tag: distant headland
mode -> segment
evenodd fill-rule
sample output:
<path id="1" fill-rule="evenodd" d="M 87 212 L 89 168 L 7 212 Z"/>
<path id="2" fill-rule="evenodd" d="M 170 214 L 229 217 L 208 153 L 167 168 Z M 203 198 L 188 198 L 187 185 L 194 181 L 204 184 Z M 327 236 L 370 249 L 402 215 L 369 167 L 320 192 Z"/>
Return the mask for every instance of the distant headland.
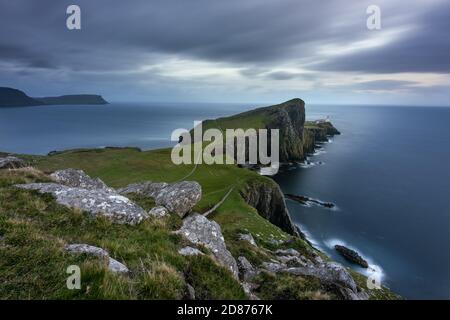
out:
<path id="1" fill-rule="evenodd" d="M 39 98 L 30 97 L 24 92 L 20 90 L 12 88 L 4 87 L 0 87 L 0 107 L 19 107 L 30 106 L 53 105 L 103 105 L 108 103 L 102 96 L 98 95 L 84 94 L 70 95 L 66 95 L 55 97 L 37 97 Z"/>

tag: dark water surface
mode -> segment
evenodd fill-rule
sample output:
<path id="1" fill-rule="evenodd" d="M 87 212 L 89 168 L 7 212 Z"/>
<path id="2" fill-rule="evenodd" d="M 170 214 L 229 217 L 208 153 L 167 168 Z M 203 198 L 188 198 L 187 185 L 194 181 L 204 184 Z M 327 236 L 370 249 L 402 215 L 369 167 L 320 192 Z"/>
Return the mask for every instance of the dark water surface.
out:
<path id="1" fill-rule="evenodd" d="M 343 134 L 324 146 L 324 152 L 312 157 L 311 161 L 324 163 L 307 168 L 299 168 L 282 172 L 275 177 L 284 192 L 297 194 L 335 203 L 339 209 L 329 210 L 319 207 L 305 207 L 288 200 L 291 215 L 317 246 L 342 263 L 347 264 L 334 251 L 333 244 L 342 243 L 359 251 L 376 269 L 383 283 L 407 298 L 450 298 L 450 210 L 448 205 L 450 186 L 450 109 L 426 107 L 338 106 L 307 106 L 307 118 L 321 118 L 329 115 L 333 123 Z M 213 104 L 113 104 L 106 106 L 49 106 L 0 109 L 0 151 L 20 153 L 45 154 L 50 151 L 84 147 L 119 146 L 135 146 L 147 149 L 171 146 L 170 135 L 175 128 L 192 128 L 193 121 L 233 114 L 253 107 L 249 105 Z"/>

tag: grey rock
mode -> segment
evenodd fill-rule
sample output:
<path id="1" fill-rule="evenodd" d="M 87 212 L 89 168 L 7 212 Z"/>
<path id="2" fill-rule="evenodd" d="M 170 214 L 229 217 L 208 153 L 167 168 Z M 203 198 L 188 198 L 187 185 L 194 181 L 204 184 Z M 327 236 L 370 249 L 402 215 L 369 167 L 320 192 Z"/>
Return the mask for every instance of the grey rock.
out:
<path id="1" fill-rule="evenodd" d="M 241 280 L 245 281 L 245 282 L 249 281 L 254 278 L 257 274 L 257 270 L 253 266 L 244 256 L 240 256 L 239 258 L 238 256 L 237 263 Z"/>
<path id="2" fill-rule="evenodd" d="M 130 193 L 134 193 L 153 198 L 158 206 L 164 206 L 170 212 L 176 213 L 183 218 L 197 203 L 201 198 L 202 192 L 200 184 L 194 181 L 184 181 L 172 184 L 162 183 L 158 182 L 158 183 L 148 181 L 147 182 L 132 184 L 124 188 L 118 190 L 119 194 L 125 195 Z"/>
<path id="3" fill-rule="evenodd" d="M 28 165 L 23 160 L 13 156 L 8 156 L 6 157 L 0 157 L 0 169 L 15 169 L 25 167 Z"/>
<path id="4" fill-rule="evenodd" d="M 155 182 L 147 181 L 147 182 L 131 184 L 124 188 L 118 189 L 118 193 L 124 195 L 128 194 L 133 193 L 141 195 L 148 197 L 155 198 L 158 193 L 163 189 L 167 187 L 168 185 L 167 183 L 159 182 Z"/>
<path id="5" fill-rule="evenodd" d="M 180 255 L 187 256 L 192 256 L 203 255 L 203 253 L 199 250 L 195 248 L 188 246 L 185 247 L 180 249 L 179 248 L 178 252 Z"/>
<path id="6" fill-rule="evenodd" d="M 244 291 L 251 301 L 252 300 L 260 300 L 253 292 L 255 285 L 247 282 L 242 282 L 241 285 Z"/>
<path id="7" fill-rule="evenodd" d="M 165 217 L 168 213 L 168 211 L 165 207 L 159 206 L 153 208 L 149 211 L 149 215 L 152 216 L 159 218 Z"/>
<path id="8" fill-rule="evenodd" d="M 241 233 L 240 235 L 239 233 L 239 240 L 246 241 L 250 243 L 251 245 L 256 246 L 257 246 L 257 245 L 253 237 L 250 233 L 246 234 Z"/>
<path id="9" fill-rule="evenodd" d="M 182 235 L 192 243 L 198 245 L 202 245 L 209 249 L 213 254 L 217 261 L 231 271 L 236 280 L 238 277 L 238 269 L 236 261 L 226 247 L 226 245 L 219 225 L 215 221 L 211 221 L 202 215 L 196 213 L 189 216 L 183 220 L 182 228 L 176 232 Z"/>
<path id="10" fill-rule="evenodd" d="M 281 255 L 298 256 L 296 257 L 300 256 L 299 252 L 297 250 L 289 248 L 290 249 L 280 249 L 275 252 L 277 255 Z"/>
<path id="11" fill-rule="evenodd" d="M 280 272 L 287 269 L 286 265 L 280 264 L 282 263 L 267 262 L 263 262 L 262 267 L 268 271 L 271 272 L 275 273 Z"/>
<path id="12" fill-rule="evenodd" d="M 103 216 L 116 223 L 123 224 L 129 224 L 134 225 L 139 223 L 148 217 L 148 214 L 140 207 L 124 196 L 106 191 L 102 189 L 98 190 L 93 190 L 69 187 L 54 183 L 31 183 L 33 184 L 16 185 L 16 187 L 29 190 L 36 190 L 41 193 L 50 193 L 56 198 L 56 202 L 71 208 L 75 208 L 86 212 L 94 217 L 99 216 Z"/>
<path id="13" fill-rule="evenodd" d="M 114 259 L 110 257 L 109 260 L 108 269 L 113 272 L 117 273 L 121 273 L 125 274 L 129 272 L 129 270 L 125 265 Z"/>
<path id="14" fill-rule="evenodd" d="M 81 170 L 71 169 L 65 169 L 54 172 L 50 175 L 53 180 L 57 182 L 66 186 L 91 190 L 103 190 L 108 192 L 115 193 L 113 189 L 108 187 L 101 179 L 97 178 L 92 178 L 88 176 L 85 172 Z"/>
<path id="15" fill-rule="evenodd" d="M 304 276 L 313 276 L 318 278 L 321 282 L 337 286 L 345 299 L 358 300 L 367 298 L 367 295 L 363 292 L 359 292 L 356 284 L 351 276 L 345 268 L 339 264 L 335 263 L 326 263 L 317 267 L 306 267 L 288 268 L 282 271 L 297 275 Z"/>
<path id="16" fill-rule="evenodd" d="M 189 284 L 186 285 L 187 293 L 187 299 L 190 300 L 195 300 L 196 298 L 195 293 L 195 289 Z"/>
<path id="17" fill-rule="evenodd" d="M 198 202 L 201 199 L 202 193 L 201 187 L 199 183 L 192 181 L 184 181 L 178 183 L 172 184 L 164 188 L 156 195 L 155 200 L 156 204 L 166 207 L 169 211 L 177 214 L 181 217 L 184 217 Z"/>
<path id="18" fill-rule="evenodd" d="M 290 267 L 299 266 L 307 266 L 308 264 L 306 260 L 307 259 L 302 259 L 302 257 L 292 256 L 279 256 L 277 257 L 280 262 Z"/>
<path id="19" fill-rule="evenodd" d="M 66 251 L 76 254 L 89 254 L 101 259 L 105 259 L 108 263 L 108 268 L 111 272 L 120 273 L 128 273 L 129 271 L 125 265 L 110 257 L 107 251 L 101 248 L 85 244 L 72 244 L 65 247 Z"/>

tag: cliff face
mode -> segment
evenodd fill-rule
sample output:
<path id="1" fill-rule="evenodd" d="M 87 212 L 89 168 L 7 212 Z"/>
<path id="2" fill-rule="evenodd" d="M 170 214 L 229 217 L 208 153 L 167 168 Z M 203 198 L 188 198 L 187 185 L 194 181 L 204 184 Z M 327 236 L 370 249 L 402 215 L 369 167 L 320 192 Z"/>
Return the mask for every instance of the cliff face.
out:
<path id="1" fill-rule="evenodd" d="M 6 107 L 29 106 L 33 106 L 41 104 L 40 102 L 28 96 L 23 92 L 19 90 L 11 88 L 0 87 L 0 107 Z"/>
<path id="2" fill-rule="evenodd" d="M 304 159 L 303 144 L 303 131 L 305 120 L 305 103 L 300 99 L 294 99 L 279 105 L 269 107 L 268 111 L 270 115 L 269 120 L 266 126 L 267 129 L 280 129 L 280 162 L 286 162 L 300 160 Z"/>
<path id="3" fill-rule="evenodd" d="M 284 231 L 295 236 L 300 236 L 297 228 L 292 221 L 285 202 L 284 196 L 279 186 L 271 180 L 267 179 L 266 181 L 261 181 L 261 180 L 249 182 L 245 188 L 241 192 L 242 196 L 248 204 L 256 209 L 260 215 Z"/>
<path id="4" fill-rule="evenodd" d="M 280 104 L 259 108 L 228 117 L 219 118 L 214 120 L 207 120 L 203 122 L 203 131 L 211 128 L 215 128 L 224 131 L 227 129 L 279 129 L 280 137 L 279 145 L 280 145 L 279 153 L 281 162 L 297 161 L 304 159 L 303 140 L 305 117 L 305 104 L 303 100 L 299 99 L 293 99 Z"/>
<path id="5" fill-rule="evenodd" d="M 304 154 L 313 153 L 317 142 L 322 142 L 327 140 L 329 136 L 339 135 L 340 133 L 330 122 L 326 121 L 316 121 L 312 122 L 309 121 L 305 123 L 303 134 L 304 139 L 303 140 L 303 150 Z"/>

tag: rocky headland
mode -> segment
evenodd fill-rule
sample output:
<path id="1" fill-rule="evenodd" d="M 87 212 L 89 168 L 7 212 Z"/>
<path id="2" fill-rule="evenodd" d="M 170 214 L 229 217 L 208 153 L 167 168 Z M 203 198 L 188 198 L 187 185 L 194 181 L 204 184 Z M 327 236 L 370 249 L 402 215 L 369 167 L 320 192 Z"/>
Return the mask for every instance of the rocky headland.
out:
<path id="1" fill-rule="evenodd" d="M 17 89 L 4 87 L 0 87 L 0 107 L 21 107 L 30 106 L 53 105 L 103 105 L 108 103 L 102 96 L 89 94 L 67 95 L 55 97 L 40 97 L 36 98 L 30 97 L 22 91 Z"/>

